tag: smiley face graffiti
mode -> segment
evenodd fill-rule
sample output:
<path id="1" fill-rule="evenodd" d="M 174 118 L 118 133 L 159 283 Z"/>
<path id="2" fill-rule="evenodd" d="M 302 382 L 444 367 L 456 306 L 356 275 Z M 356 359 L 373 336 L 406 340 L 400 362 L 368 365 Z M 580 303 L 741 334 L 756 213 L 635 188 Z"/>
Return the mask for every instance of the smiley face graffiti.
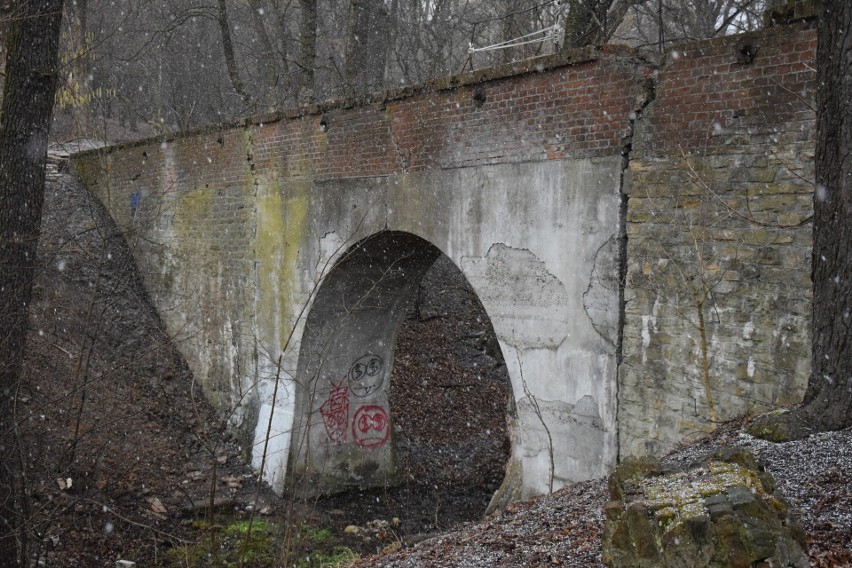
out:
<path id="1" fill-rule="evenodd" d="M 381 388 L 384 380 L 384 364 L 381 358 L 377 355 L 368 353 L 355 361 L 350 368 L 348 374 L 349 389 L 355 396 L 364 397 L 376 392 Z"/>
<path id="2" fill-rule="evenodd" d="M 379 447 L 385 443 L 389 437 L 390 429 L 389 418 L 386 411 L 382 407 L 375 405 L 365 405 L 357 409 L 353 418 L 352 425 L 353 441 L 362 448 L 369 449 Z"/>

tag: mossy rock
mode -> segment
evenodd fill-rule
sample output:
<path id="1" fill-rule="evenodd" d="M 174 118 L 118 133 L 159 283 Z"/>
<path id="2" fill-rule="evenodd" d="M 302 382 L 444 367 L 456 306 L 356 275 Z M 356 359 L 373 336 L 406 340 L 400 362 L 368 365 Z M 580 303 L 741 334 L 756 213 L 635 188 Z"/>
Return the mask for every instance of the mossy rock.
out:
<path id="1" fill-rule="evenodd" d="M 640 481 L 645 478 L 663 474 L 662 467 L 656 458 L 649 456 L 642 456 L 640 457 L 629 457 L 622 461 L 621 463 L 611 475 L 608 480 L 608 487 L 611 497 L 614 501 L 618 501 L 622 500 L 624 491 L 630 491 L 633 484 Z"/>
<path id="2" fill-rule="evenodd" d="M 803 439 L 814 433 L 816 429 L 811 422 L 803 413 L 796 411 L 775 411 L 757 417 L 745 427 L 746 432 L 755 437 L 777 443 Z"/>
<path id="3" fill-rule="evenodd" d="M 611 502 L 607 504 L 603 554 L 605 565 L 616 568 L 649 568 L 658 566 L 708 568 L 750 567 L 760 565 L 799 568 L 808 567 L 808 561 L 803 549 L 803 534 L 792 519 L 785 503 L 775 492 L 775 482 L 757 462 L 752 454 L 743 448 L 728 448 L 702 458 L 682 469 L 664 470 L 657 461 L 650 458 L 627 460 L 614 471 L 609 480 Z"/>

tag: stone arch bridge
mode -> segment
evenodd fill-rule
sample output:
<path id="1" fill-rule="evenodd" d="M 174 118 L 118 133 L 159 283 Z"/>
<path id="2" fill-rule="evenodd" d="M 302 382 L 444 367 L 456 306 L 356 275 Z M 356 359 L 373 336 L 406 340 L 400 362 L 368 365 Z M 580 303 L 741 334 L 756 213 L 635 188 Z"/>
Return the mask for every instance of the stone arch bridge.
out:
<path id="1" fill-rule="evenodd" d="M 316 472 L 326 488 L 384 483 L 393 472 L 393 417 L 386 404 L 401 306 L 437 256 L 444 255 L 463 273 L 487 311 L 506 362 L 515 398 L 510 468 L 517 495 L 531 495 L 578 480 L 604 475 L 622 455 L 664 451 L 728 418 L 801 400 L 809 370 L 810 216 L 813 172 L 815 35 L 812 22 L 800 21 L 758 32 L 682 46 L 661 56 L 610 46 L 527 61 L 356 100 L 338 101 L 252 118 L 234 124 L 114 146 L 73 156 L 75 169 L 110 211 L 132 246 L 152 300 L 210 399 L 231 419 L 258 467 L 266 449 L 265 473 L 280 489 L 290 474 Z"/>

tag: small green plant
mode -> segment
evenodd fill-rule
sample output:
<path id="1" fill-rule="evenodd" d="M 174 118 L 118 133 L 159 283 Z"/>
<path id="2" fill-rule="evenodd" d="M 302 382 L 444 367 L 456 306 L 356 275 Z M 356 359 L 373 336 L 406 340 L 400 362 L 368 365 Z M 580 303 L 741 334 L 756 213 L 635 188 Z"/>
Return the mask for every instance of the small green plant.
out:
<path id="1" fill-rule="evenodd" d="M 247 567 L 270 568 L 275 565 L 274 561 L 278 554 L 276 546 L 277 539 L 272 538 L 278 527 L 270 522 L 241 520 L 224 524 L 212 524 L 206 521 L 193 521 L 192 527 L 197 533 L 197 540 L 182 546 L 173 548 L 164 554 L 162 565 L 167 568 L 177 567 L 188 568 L 205 568 L 215 566 L 220 567 L 237 568 L 241 565 Z"/>
<path id="2" fill-rule="evenodd" d="M 313 525 L 307 522 L 299 522 L 290 525 L 281 542 L 281 556 L 279 556 L 277 566 L 292 566 L 296 568 L 341 568 L 348 565 L 360 556 L 344 544 L 343 537 L 335 533 L 332 529 Z"/>
<path id="3" fill-rule="evenodd" d="M 303 523 L 302 528 L 302 534 L 305 539 L 310 541 L 321 542 L 329 540 L 333 535 L 329 529 L 325 528 L 317 528 Z"/>
<path id="4" fill-rule="evenodd" d="M 282 565 L 280 561 L 284 550 L 284 525 L 259 519 L 228 520 L 220 519 L 212 524 L 207 519 L 193 521 L 191 525 L 194 535 L 193 539 L 185 545 L 168 550 L 163 556 L 160 565 L 164 568 L 276 568 Z M 359 557 L 351 548 L 342 545 L 331 529 L 300 522 L 293 528 L 295 539 L 290 545 L 290 555 L 297 568 L 341 568 Z"/>
<path id="5" fill-rule="evenodd" d="M 273 528 L 272 524 L 264 521 L 256 520 L 250 523 L 248 520 L 242 520 L 230 524 L 226 529 L 228 533 L 244 534 L 248 531 L 250 526 L 252 531 L 265 532 L 270 532 Z"/>

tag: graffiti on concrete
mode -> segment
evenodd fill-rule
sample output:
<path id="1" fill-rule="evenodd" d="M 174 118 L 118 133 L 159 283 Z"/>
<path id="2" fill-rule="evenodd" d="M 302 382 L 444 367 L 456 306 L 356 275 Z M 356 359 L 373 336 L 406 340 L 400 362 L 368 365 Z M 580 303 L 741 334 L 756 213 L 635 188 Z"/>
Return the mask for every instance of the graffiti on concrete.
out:
<path id="1" fill-rule="evenodd" d="M 333 388 L 328 398 L 321 406 L 319 410 L 329 439 L 333 444 L 341 444 L 346 442 L 348 426 L 349 410 L 349 404 L 348 387 L 340 385 Z"/>
<path id="2" fill-rule="evenodd" d="M 361 398 L 366 397 L 380 390 L 384 382 L 384 361 L 377 355 L 368 353 L 355 360 L 344 377 L 336 384 L 332 383 L 330 394 L 320 407 L 319 411 L 329 441 L 337 446 L 348 442 L 349 422 L 350 393 Z M 352 418 L 351 429 L 354 443 L 363 448 L 369 449 L 381 446 L 387 441 L 390 431 L 388 413 L 383 407 L 376 405 L 361 405 Z"/>
<path id="3" fill-rule="evenodd" d="M 383 370 L 384 366 L 383 360 L 377 355 L 368 353 L 362 356 L 355 361 L 350 368 L 348 374 L 349 387 L 353 394 L 359 397 L 365 397 L 379 390 L 383 384 L 384 378 Z"/>
<path id="4" fill-rule="evenodd" d="M 385 409 L 380 406 L 374 405 L 363 405 L 355 413 L 353 420 L 352 429 L 354 442 L 361 447 L 369 449 L 378 447 L 382 445 L 387 441 L 390 431 L 389 419 Z"/>

